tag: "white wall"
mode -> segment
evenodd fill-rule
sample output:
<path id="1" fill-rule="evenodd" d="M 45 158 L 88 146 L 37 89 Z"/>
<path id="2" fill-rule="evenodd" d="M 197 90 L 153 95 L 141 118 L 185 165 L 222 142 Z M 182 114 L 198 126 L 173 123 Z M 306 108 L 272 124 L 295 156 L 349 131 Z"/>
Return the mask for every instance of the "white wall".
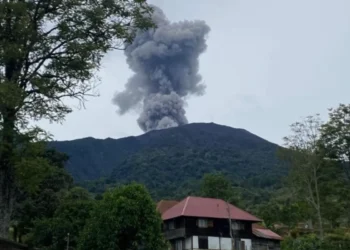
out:
<path id="1" fill-rule="evenodd" d="M 252 243 L 251 239 L 242 239 L 240 240 L 245 242 L 245 247 L 246 249 L 244 250 L 251 250 L 252 248 Z"/>
<path id="2" fill-rule="evenodd" d="M 219 237 L 208 237 L 208 249 L 214 249 L 212 250 L 220 249 L 220 242 Z"/>
<path id="3" fill-rule="evenodd" d="M 231 238 L 223 238 L 219 239 L 221 240 L 221 250 L 231 250 L 232 248 Z"/>
<path id="4" fill-rule="evenodd" d="M 231 242 L 231 238 L 220 238 L 219 240 L 219 237 L 208 237 L 208 248 L 210 249 L 217 250 L 221 249 L 222 250 L 231 250 L 232 245 Z M 198 236 L 193 236 L 193 249 L 199 249 L 198 242 Z M 187 238 L 186 240 L 186 250 L 187 248 Z M 221 248 L 220 245 L 220 241 L 221 243 Z M 249 248 L 249 250 L 251 250 L 251 248 Z M 251 245 L 249 246 L 251 247 Z M 190 243 L 191 245 L 191 242 Z"/>
<path id="5" fill-rule="evenodd" d="M 193 249 L 198 249 L 198 236 L 193 236 Z"/>

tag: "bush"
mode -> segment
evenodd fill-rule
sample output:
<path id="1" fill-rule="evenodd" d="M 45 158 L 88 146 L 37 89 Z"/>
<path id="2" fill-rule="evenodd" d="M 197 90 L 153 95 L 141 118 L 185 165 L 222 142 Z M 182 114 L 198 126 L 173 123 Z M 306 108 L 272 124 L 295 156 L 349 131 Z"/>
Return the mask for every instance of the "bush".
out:
<path id="1" fill-rule="evenodd" d="M 333 234 L 327 235 L 323 241 L 318 238 L 318 237 L 314 234 L 296 238 L 295 239 L 290 237 L 285 239 L 282 243 L 282 250 L 350 250 L 350 238 L 342 235 L 337 234 Z"/>
<path id="2" fill-rule="evenodd" d="M 291 238 L 285 238 L 285 239 L 282 243 L 282 250 L 321 250 L 321 241 L 315 236 L 317 235 L 307 235 L 309 236 L 299 237 L 295 239 L 290 237 Z"/>

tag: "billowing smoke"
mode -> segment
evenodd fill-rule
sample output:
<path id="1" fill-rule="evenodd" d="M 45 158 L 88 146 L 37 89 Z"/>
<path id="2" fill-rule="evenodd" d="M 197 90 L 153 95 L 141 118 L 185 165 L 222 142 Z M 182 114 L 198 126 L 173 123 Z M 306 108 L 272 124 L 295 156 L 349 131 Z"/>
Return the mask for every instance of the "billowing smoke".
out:
<path id="1" fill-rule="evenodd" d="M 159 8 L 152 6 L 154 8 L 153 19 L 158 28 L 144 32 L 139 32 L 131 45 L 126 48 L 125 53 L 128 65 L 134 74 L 128 81 L 123 92 L 116 93 L 113 99 L 113 103 L 119 107 L 118 111 L 121 115 L 140 106 L 142 107 L 142 111 L 137 121 L 141 129 L 144 131 L 159 129 L 182 125 L 188 123 L 185 113 L 184 107 L 186 103 L 185 98 L 191 95 L 203 95 L 205 87 L 201 82 L 202 79 L 198 72 L 199 68 L 199 56 L 207 49 L 206 40 L 206 36 L 210 30 L 209 26 L 203 21 L 185 21 L 174 23 L 169 22 L 163 12 Z"/>

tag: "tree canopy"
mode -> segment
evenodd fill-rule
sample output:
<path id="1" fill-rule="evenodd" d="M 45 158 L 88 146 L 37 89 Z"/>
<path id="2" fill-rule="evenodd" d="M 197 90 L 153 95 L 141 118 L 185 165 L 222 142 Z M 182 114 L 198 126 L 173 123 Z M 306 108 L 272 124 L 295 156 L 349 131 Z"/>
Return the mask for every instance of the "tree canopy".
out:
<path id="1" fill-rule="evenodd" d="M 33 229 L 35 220 L 45 218 L 49 218 L 53 216 L 56 209 L 59 205 L 63 196 L 67 190 L 73 186 L 73 179 L 63 168 L 63 166 L 68 159 L 66 155 L 50 149 L 40 153 L 45 161 L 50 164 L 51 168 L 46 172 L 44 176 L 35 188 L 33 193 L 32 188 L 29 189 L 24 187 L 16 192 L 16 202 L 12 216 L 12 227 L 14 231 L 13 238 L 17 241 L 22 242 L 23 238 Z M 39 162 L 37 162 L 39 169 L 40 167 Z M 28 180 L 33 178 L 27 178 Z"/>
<path id="2" fill-rule="evenodd" d="M 63 196 L 59 204 L 56 208 L 52 217 L 45 217 L 35 221 L 34 226 L 29 239 L 29 243 L 35 247 L 40 248 L 56 250 L 65 250 L 67 245 L 67 240 L 69 243 L 70 249 L 76 249 L 80 235 L 85 225 L 87 220 L 90 216 L 90 213 L 94 205 L 94 201 L 85 189 L 78 187 L 74 187 L 64 196 Z"/>
<path id="3" fill-rule="evenodd" d="M 162 233 L 162 221 L 160 215 L 156 210 L 155 204 L 146 189 L 140 184 L 133 183 L 133 184 L 118 187 L 105 193 L 102 200 L 98 201 L 97 204 L 91 214 L 91 218 L 88 220 L 82 235 L 78 249 L 115 250 L 135 250 L 139 249 L 150 250 L 162 250 L 166 248 Z"/>
<path id="4" fill-rule="evenodd" d="M 131 41 L 137 31 L 153 27 L 151 16 L 151 9 L 144 0 L 88 0 L 56 0 L 52 1 L 36 0 L 30 1 L 1 1 L 0 6 L 0 140 L 0 236 L 6 237 L 14 202 L 16 182 L 20 178 L 16 178 L 15 167 L 18 163 L 24 166 L 31 165 L 18 158 L 16 152 L 18 148 L 17 137 L 31 130 L 30 121 L 43 119 L 47 119 L 51 122 L 61 122 L 72 109 L 66 102 L 67 98 L 77 99 L 81 105 L 88 95 L 95 95 L 94 90 L 98 80 L 96 74 L 100 66 L 104 54 L 113 49 L 121 49 Z"/>
<path id="5" fill-rule="evenodd" d="M 209 174 L 205 174 L 202 179 L 201 181 L 200 190 L 200 194 L 205 197 L 221 199 L 225 201 L 233 204 L 238 205 L 240 204 L 240 199 L 239 194 L 237 190 L 234 190 L 232 182 L 221 173 L 213 173 Z"/>
<path id="6" fill-rule="evenodd" d="M 350 120 L 350 105 L 340 104 L 336 109 L 330 109 L 329 116 L 329 120 L 322 126 L 321 133 L 321 140 L 326 152 L 328 157 L 341 163 L 344 169 L 345 176 L 350 184 Z"/>

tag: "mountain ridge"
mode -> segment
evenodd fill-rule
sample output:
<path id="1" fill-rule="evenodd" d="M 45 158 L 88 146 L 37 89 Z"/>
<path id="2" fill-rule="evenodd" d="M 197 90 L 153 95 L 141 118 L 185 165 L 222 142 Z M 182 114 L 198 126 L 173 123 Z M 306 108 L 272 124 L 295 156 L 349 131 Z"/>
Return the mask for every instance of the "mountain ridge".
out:
<path id="1" fill-rule="evenodd" d="M 91 136 L 74 139 L 68 140 L 53 140 L 49 143 L 62 142 L 68 142 L 84 140 L 91 140 L 91 139 L 103 141 L 108 140 L 118 140 L 125 139 L 142 137 L 147 135 L 151 133 L 156 133 L 162 130 L 152 130 L 147 132 L 140 135 L 134 136 L 133 135 L 124 137 L 116 138 L 109 137 L 103 138 L 96 138 Z M 257 137 L 265 141 L 276 145 L 279 146 L 279 145 L 261 137 L 252 133 L 252 132 L 242 128 L 237 128 L 219 124 L 212 122 L 205 123 L 203 122 L 201 123 L 197 122 L 195 123 L 191 123 L 183 125 L 176 127 L 167 128 L 166 130 L 170 130 L 185 126 L 207 125 L 212 125 L 219 126 L 223 128 L 233 129 L 239 131 L 245 132 Z"/>
<path id="2" fill-rule="evenodd" d="M 97 139 L 90 137 L 66 141 L 50 141 L 49 146 L 67 154 L 70 158 L 65 168 L 70 172 L 77 183 L 82 183 L 88 181 L 95 181 L 103 178 L 110 184 L 124 183 L 135 181 L 145 184 L 156 197 L 173 197 L 179 192 L 179 188 L 195 188 L 195 183 L 206 173 L 215 172 L 224 172 L 230 179 L 244 184 L 256 186 L 258 185 L 267 186 L 275 185 L 286 173 L 286 168 L 280 164 L 275 154 L 279 146 L 260 137 L 244 129 L 209 123 L 193 123 L 161 130 L 154 130 L 138 136 L 132 136 L 116 139 L 111 138 Z M 92 189 L 97 192 L 103 191 L 107 184 L 102 182 Z"/>

